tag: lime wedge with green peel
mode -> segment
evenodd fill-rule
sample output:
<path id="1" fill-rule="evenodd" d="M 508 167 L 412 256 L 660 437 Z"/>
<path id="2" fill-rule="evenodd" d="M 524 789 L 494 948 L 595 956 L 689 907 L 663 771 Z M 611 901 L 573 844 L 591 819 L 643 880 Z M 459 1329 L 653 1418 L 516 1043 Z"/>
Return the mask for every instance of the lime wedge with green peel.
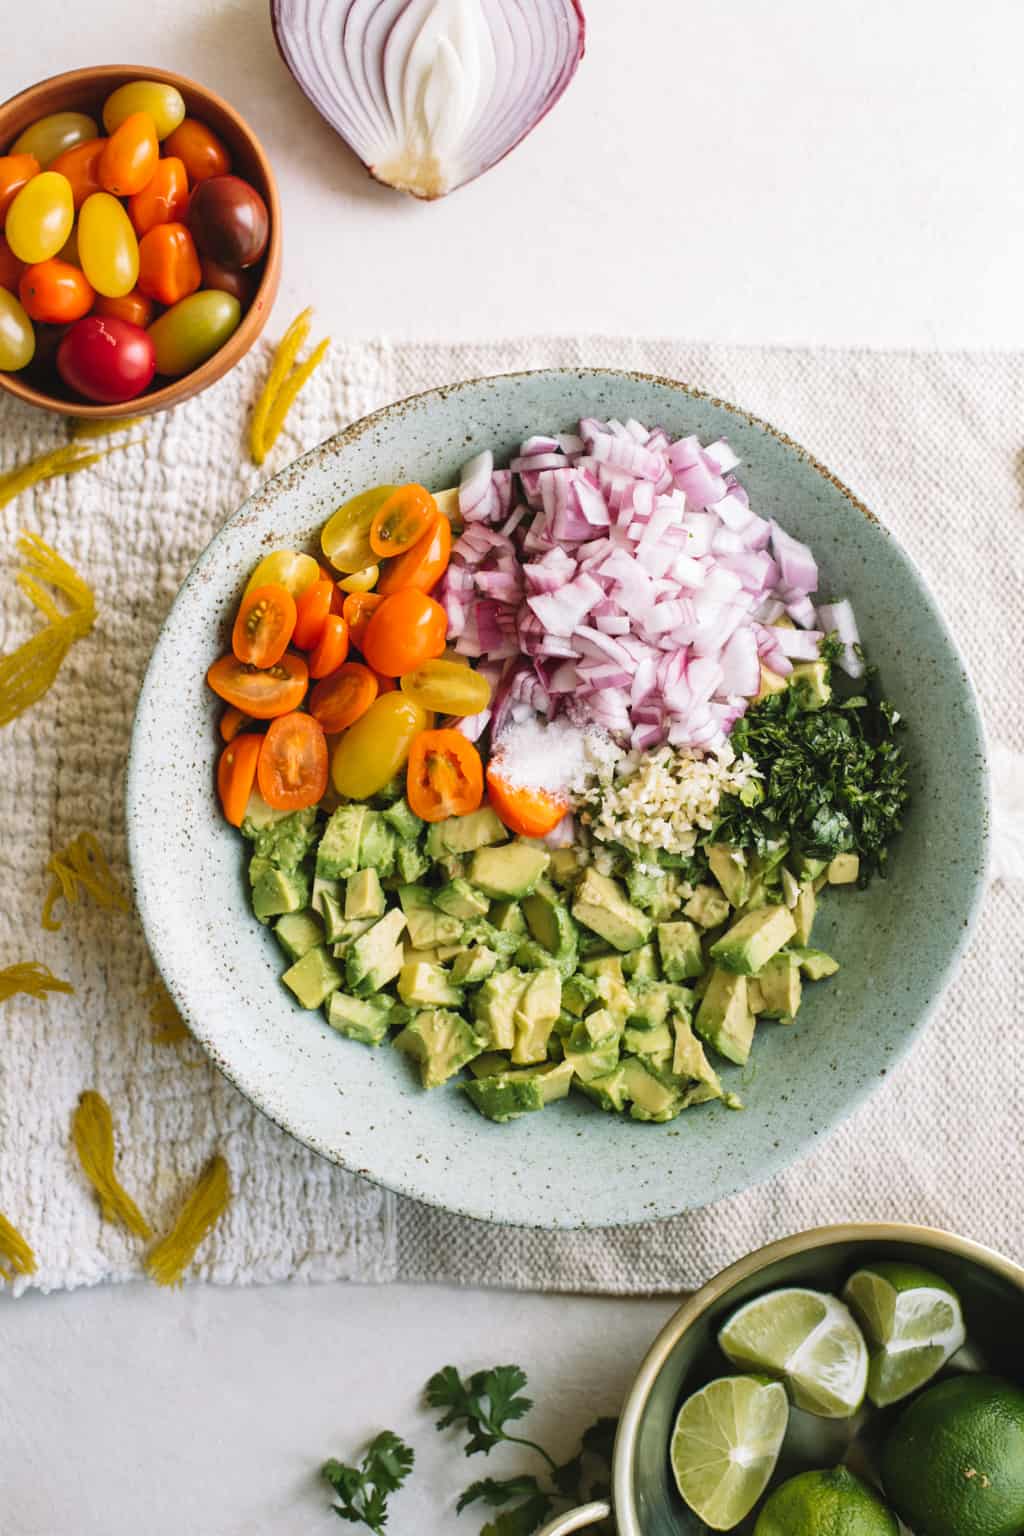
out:
<path id="1" fill-rule="evenodd" d="M 780 1383 L 763 1377 L 741 1376 L 716 1379 L 684 1401 L 675 1423 L 670 1454 L 677 1485 L 685 1502 L 705 1524 L 715 1531 L 731 1530 L 746 1517 L 763 1493 L 774 1470 L 788 1423 L 789 1407 L 785 1390 Z"/>
<path id="2" fill-rule="evenodd" d="M 959 1299 L 951 1287 L 940 1277 L 916 1266 L 894 1262 L 879 1262 L 855 1272 L 842 1294 L 861 1326 L 868 1342 L 870 1358 L 867 1394 L 878 1408 L 896 1403 L 926 1384 L 964 1343 L 966 1335 Z"/>
<path id="3" fill-rule="evenodd" d="M 742 1369 L 763 1372 L 784 1382 L 795 1405 L 821 1417 L 842 1418 L 853 1416 L 864 1399 L 868 1370 L 868 1350 L 862 1333 L 845 1305 L 835 1296 L 798 1287 L 773 1291 L 742 1306 L 719 1332 L 718 1343 L 729 1361 Z"/>

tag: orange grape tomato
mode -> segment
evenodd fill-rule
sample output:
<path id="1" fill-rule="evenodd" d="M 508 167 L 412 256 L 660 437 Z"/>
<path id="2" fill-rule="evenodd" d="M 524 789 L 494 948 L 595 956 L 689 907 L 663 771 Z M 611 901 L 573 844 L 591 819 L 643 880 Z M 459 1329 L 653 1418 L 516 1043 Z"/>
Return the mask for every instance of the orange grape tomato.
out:
<path id="1" fill-rule="evenodd" d="M 187 211 L 189 196 L 189 183 L 184 163 L 175 155 L 159 160 L 151 178 L 144 187 L 128 200 L 128 213 L 137 234 L 140 238 L 158 225 L 183 222 Z"/>
<path id="2" fill-rule="evenodd" d="M 85 275 L 77 266 L 56 258 L 26 267 L 19 282 L 19 296 L 27 314 L 34 321 L 51 324 L 68 324 L 86 315 L 92 307 L 95 294 Z"/>
<path id="3" fill-rule="evenodd" d="M 332 591 L 330 609 L 331 613 L 338 616 L 344 617 L 344 605 L 346 594 L 337 582 L 332 582 Z"/>
<path id="4" fill-rule="evenodd" d="M 499 768 L 493 763 L 488 766 L 486 777 L 489 803 L 506 827 L 519 835 L 536 838 L 545 836 L 557 826 L 569 809 L 568 803 L 548 791 L 538 788 L 511 785 L 501 777 Z"/>
<path id="5" fill-rule="evenodd" d="M 13 254 L 5 237 L 0 233 L 0 286 L 13 294 L 17 293 L 21 275 L 26 269 L 26 264 Z"/>
<path id="6" fill-rule="evenodd" d="M 378 680 L 369 668 L 358 662 L 347 662 L 313 687 L 309 697 L 309 712 L 318 720 L 327 734 L 332 735 L 343 731 L 363 715 L 378 695 Z"/>
<path id="7" fill-rule="evenodd" d="M 304 698 L 308 684 L 308 669 L 304 660 L 294 653 L 286 652 L 274 666 L 262 669 L 242 662 L 231 653 L 221 657 L 208 670 L 207 681 L 212 690 L 227 703 L 255 719 L 271 719 L 296 709 Z"/>
<path id="8" fill-rule="evenodd" d="M 274 719 L 262 740 L 257 767 L 257 780 L 262 797 L 272 809 L 290 811 L 307 808 L 318 803 L 327 788 L 329 757 L 324 731 L 318 721 L 306 713 L 292 712 Z"/>
<path id="9" fill-rule="evenodd" d="M 18 192 L 36 175 L 40 172 L 41 167 L 35 155 L 21 153 L 0 156 L 0 220 L 4 219 L 10 206 Z"/>
<path id="10" fill-rule="evenodd" d="M 347 594 L 343 601 L 343 616 L 348 624 L 351 643 L 360 650 L 372 616 L 383 601 L 383 597 L 373 591 Z"/>
<path id="11" fill-rule="evenodd" d="M 248 724 L 252 723 L 251 718 L 235 707 L 230 707 L 223 712 L 219 724 L 219 733 L 225 742 L 231 742 Z"/>
<path id="12" fill-rule="evenodd" d="M 447 633 L 447 616 L 442 606 L 418 589 L 405 589 L 387 597 L 374 612 L 364 634 L 361 647 L 366 660 L 374 670 L 390 676 L 399 676 L 440 655 L 445 649 Z"/>
<path id="13" fill-rule="evenodd" d="M 484 676 L 459 662 L 438 657 L 404 675 L 401 680 L 402 690 L 424 707 L 443 714 L 462 717 L 476 714 L 488 707 L 491 695 L 491 685 Z"/>
<path id="14" fill-rule="evenodd" d="M 146 330 L 156 314 L 154 302 L 136 288 L 124 295 L 117 297 L 98 295 L 93 306 L 93 313 L 104 316 L 123 319 Z"/>
<path id="15" fill-rule="evenodd" d="M 58 155 L 49 168 L 65 176 L 71 186 L 74 209 L 78 210 L 87 197 L 103 189 L 99 177 L 99 162 L 108 141 L 104 138 L 96 138 L 78 144 Z"/>
<path id="16" fill-rule="evenodd" d="M 310 676 L 315 679 L 325 678 L 335 671 L 345 662 L 349 647 L 349 638 L 348 627 L 343 617 L 329 613 L 325 621 L 319 638 L 309 657 L 309 668 Z"/>
<path id="17" fill-rule="evenodd" d="M 206 125 L 194 118 L 186 117 L 164 141 L 164 155 L 178 158 L 183 162 L 191 186 L 208 178 L 228 173 L 231 168 L 230 155 L 222 142 Z"/>
<path id="18" fill-rule="evenodd" d="M 257 772 L 257 765 L 264 739 L 263 735 L 252 733 L 237 736 L 226 745 L 220 756 L 217 772 L 217 788 L 225 817 L 229 823 L 237 827 L 241 826 Z"/>
<path id="19" fill-rule="evenodd" d="M 108 140 L 99 161 L 98 174 L 102 188 L 118 197 L 130 197 L 143 189 L 155 172 L 159 158 L 159 148 L 153 118 L 147 112 L 136 112 L 124 119 Z"/>
<path id="20" fill-rule="evenodd" d="M 440 516 L 435 524 L 407 551 L 391 560 L 383 567 L 377 590 L 384 595 L 390 595 L 407 588 L 430 592 L 449 564 L 452 537 L 450 523 L 446 517 Z"/>
<path id="21" fill-rule="evenodd" d="M 232 648 L 239 661 L 258 667 L 272 667 L 282 658 L 294 632 L 297 614 L 296 601 L 282 585 L 268 584 L 245 593 L 232 632 Z"/>
<path id="22" fill-rule="evenodd" d="M 434 522 L 440 515 L 433 497 L 421 484 L 411 483 L 399 487 L 386 499 L 373 516 L 369 532 L 369 542 L 374 553 L 382 558 L 400 555 L 410 548 L 433 527 Z"/>
<path id="23" fill-rule="evenodd" d="M 483 769 L 479 751 L 456 729 L 425 730 L 412 742 L 407 771 L 407 799 L 414 813 L 430 823 L 453 816 L 468 814 L 479 808 L 483 795 Z"/>
<path id="24" fill-rule="evenodd" d="M 143 235 L 139 243 L 139 271 L 137 286 L 147 296 L 164 305 L 171 306 L 199 289 L 201 281 L 200 263 L 193 239 L 187 227 L 180 223 L 163 223 L 155 226 Z"/>
<path id="25" fill-rule="evenodd" d="M 294 646 L 302 650 L 311 650 L 317 643 L 323 631 L 325 621 L 332 610 L 332 601 L 336 584 L 329 578 L 320 578 L 303 592 L 296 602 L 297 616 L 293 639 Z"/>
<path id="26" fill-rule="evenodd" d="M 339 738 L 334 748 L 331 767 L 332 780 L 338 793 L 348 798 L 365 799 L 377 793 L 405 766 L 413 739 L 432 722 L 428 714 L 398 691 L 378 698 Z"/>

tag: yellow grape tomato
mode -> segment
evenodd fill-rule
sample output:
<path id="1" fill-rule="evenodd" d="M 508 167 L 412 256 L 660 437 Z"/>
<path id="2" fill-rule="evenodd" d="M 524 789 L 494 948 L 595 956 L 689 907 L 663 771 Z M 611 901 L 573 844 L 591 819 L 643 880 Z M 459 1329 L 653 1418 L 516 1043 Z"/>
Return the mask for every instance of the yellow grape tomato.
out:
<path id="1" fill-rule="evenodd" d="M 35 335 L 33 326 L 25 310 L 15 295 L 5 289 L 0 288 L 0 371 L 13 372 L 25 367 L 31 361 L 35 351 Z"/>
<path id="2" fill-rule="evenodd" d="M 144 111 L 153 119 L 158 140 L 163 140 L 178 127 L 185 117 L 186 109 L 183 97 L 173 85 L 150 80 L 139 80 L 126 83 L 114 91 L 105 101 L 102 113 L 104 127 L 108 135 L 112 135 L 128 117 Z"/>
<path id="3" fill-rule="evenodd" d="M 324 554 L 336 569 L 347 574 L 354 574 L 375 563 L 376 556 L 370 542 L 370 526 L 377 511 L 398 487 L 387 485 L 367 490 L 343 503 L 333 514 L 322 530 L 321 541 Z"/>
<path id="4" fill-rule="evenodd" d="M 442 714 L 462 717 L 477 714 L 488 706 L 492 690 L 486 678 L 469 667 L 439 657 L 423 663 L 414 670 L 403 675 L 400 680 L 401 691 L 422 707 Z"/>
<path id="5" fill-rule="evenodd" d="M 341 579 L 337 584 L 345 593 L 360 593 L 372 591 L 379 578 L 379 567 L 376 563 Z"/>
<path id="6" fill-rule="evenodd" d="M 32 264 L 48 260 L 59 252 L 69 237 L 74 223 L 74 207 L 71 187 L 66 177 L 58 173 L 43 171 L 27 182 L 16 195 L 7 212 L 5 234 L 10 248 L 20 260 Z"/>
<path id="7" fill-rule="evenodd" d="M 82 269 L 95 290 L 105 297 L 123 297 L 135 287 L 139 271 L 139 253 L 137 237 L 125 208 L 115 196 L 106 192 L 97 192 L 88 197 L 79 211 L 78 228 L 78 248 Z"/>
<path id="8" fill-rule="evenodd" d="M 7 153 L 28 153 L 34 155 L 43 171 L 62 153 L 80 144 L 98 137 L 98 126 L 92 118 L 80 112 L 66 111 L 49 115 L 38 120 L 25 129 Z"/>
<path id="9" fill-rule="evenodd" d="M 430 714 L 403 693 L 394 691 L 379 696 L 360 718 L 341 735 L 334 748 L 331 769 L 334 786 L 339 794 L 351 799 L 365 799 L 379 792 L 405 765 L 414 738 L 430 725 Z"/>
<path id="10" fill-rule="evenodd" d="M 241 306 L 235 295 L 219 290 L 208 289 L 196 292 L 176 303 L 155 321 L 148 331 L 155 346 L 158 373 L 174 377 L 190 372 L 211 357 L 232 335 L 241 320 Z"/>
<path id="11" fill-rule="evenodd" d="M 286 550 L 279 550 L 269 554 L 262 559 L 254 570 L 246 586 L 246 593 L 259 587 L 274 584 L 285 588 L 296 599 L 321 577 L 320 567 L 315 559 L 307 554 Z"/>

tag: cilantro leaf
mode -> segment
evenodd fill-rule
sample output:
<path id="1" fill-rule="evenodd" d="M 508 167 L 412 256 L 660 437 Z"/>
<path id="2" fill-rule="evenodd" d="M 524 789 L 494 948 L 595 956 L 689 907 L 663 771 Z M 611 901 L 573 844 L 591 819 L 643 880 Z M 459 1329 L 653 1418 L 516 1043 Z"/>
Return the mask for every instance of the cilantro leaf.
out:
<path id="1" fill-rule="evenodd" d="M 429 1379 L 426 1388 L 426 1402 L 432 1408 L 444 1410 L 436 1428 L 465 1427 L 469 1435 L 465 1449 L 468 1456 L 479 1452 L 487 1453 L 501 1441 L 518 1438 L 505 1433 L 505 1425 L 523 1417 L 533 1405 L 532 1400 L 521 1394 L 528 1378 L 518 1365 L 505 1365 L 478 1372 L 463 1380 L 454 1366 L 448 1366 Z"/>
<path id="2" fill-rule="evenodd" d="M 491 1507 L 498 1508 L 517 1498 L 541 1495 L 543 1491 L 533 1475 L 520 1475 L 505 1479 L 484 1478 L 471 1484 L 460 1497 L 456 1506 L 458 1514 L 474 1503 L 480 1501 Z"/>
<path id="3" fill-rule="evenodd" d="M 458 1500 L 457 1509 L 460 1513 L 478 1500 L 493 1508 L 502 1508 L 502 1514 L 482 1528 L 481 1536 L 530 1536 L 547 1520 L 554 1506 L 552 1496 L 531 1475 L 521 1475 L 502 1480 L 487 1478 L 470 1485 Z M 520 1501 L 512 1508 L 503 1508 L 515 1500 Z"/>
<path id="4" fill-rule="evenodd" d="M 413 1450 L 391 1431 L 382 1431 L 368 1446 L 358 1467 L 332 1459 L 325 1462 L 320 1472 L 340 1501 L 331 1506 L 340 1519 L 366 1526 L 376 1536 L 382 1536 L 388 1519 L 387 1496 L 398 1490 L 411 1472 L 415 1460 Z"/>

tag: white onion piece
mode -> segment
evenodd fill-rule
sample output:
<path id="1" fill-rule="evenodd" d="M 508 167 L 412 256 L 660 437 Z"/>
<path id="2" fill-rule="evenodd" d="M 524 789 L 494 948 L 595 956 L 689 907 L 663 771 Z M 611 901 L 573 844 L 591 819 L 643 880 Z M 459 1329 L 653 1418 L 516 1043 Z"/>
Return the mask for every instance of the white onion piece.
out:
<path id="1" fill-rule="evenodd" d="M 820 606 L 817 611 L 817 621 L 825 633 L 835 631 L 845 650 L 838 663 L 851 678 L 858 679 L 864 675 L 865 664 L 854 648 L 860 645 L 860 638 L 854 611 L 849 600 L 845 599 L 837 603 Z"/>

